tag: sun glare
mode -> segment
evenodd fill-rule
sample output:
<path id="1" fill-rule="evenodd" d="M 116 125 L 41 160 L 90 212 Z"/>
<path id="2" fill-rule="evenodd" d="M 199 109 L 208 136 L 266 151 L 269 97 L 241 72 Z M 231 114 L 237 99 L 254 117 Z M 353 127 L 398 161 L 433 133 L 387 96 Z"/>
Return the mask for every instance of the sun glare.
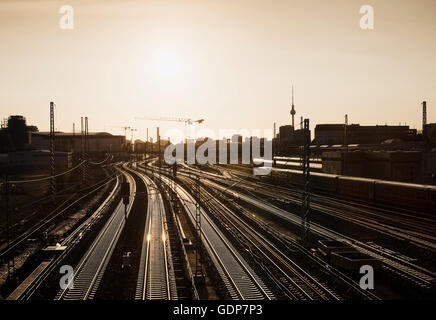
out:
<path id="1" fill-rule="evenodd" d="M 161 52 L 156 52 L 153 56 L 151 60 L 152 68 L 156 76 L 160 78 L 164 78 L 168 80 L 172 78 L 177 78 L 181 75 L 182 69 L 182 63 L 180 55 L 178 53 L 171 51 L 159 51 Z"/>

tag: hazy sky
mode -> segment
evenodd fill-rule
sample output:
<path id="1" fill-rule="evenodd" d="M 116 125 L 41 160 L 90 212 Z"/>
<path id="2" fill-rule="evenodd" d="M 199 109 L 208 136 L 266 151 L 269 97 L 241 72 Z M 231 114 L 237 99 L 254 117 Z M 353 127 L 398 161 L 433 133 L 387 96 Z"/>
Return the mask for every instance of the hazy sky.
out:
<path id="1" fill-rule="evenodd" d="M 178 0 L 174 1 L 80 0 L 0 0 L 0 117 L 21 113 L 41 130 L 49 129 L 49 100 L 56 103 L 56 130 L 71 131 L 73 122 L 80 128 L 80 116 L 89 116 L 89 131 L 104 131 L 106 125 L 137 126 L 139 138 L 144 138 L 146 126 L 153 130 L 158 124 L 163 132 L 175 123 L 134 120 L 134 116 L 206 118 L 203 126 L 216 130 L 220 128 L 272 128 L 274 122 L 281 125 L 290 123 L 291 82 L 295 89 L 296 123 L 302 116 L 311 118 L 311 127 L 318 123 L 341 123 L 348 112 L 350 122 L 365 124 L 391 124 L 406 123 L 415 128 L 421 128 L 421 100 L 428 100 L 428 122 L 436 122 L 436 0 L 430 0 L 246 0 Z M 360 30 L 360 7 L 366 4 L 373 5 L 375 13 L 375 30 Z M 67 4 L 74 8 L 74 30 L 62 30 L 59 26 L 59 7 Z M 112 133 L 123 133 L 122 129 L 106 127 Z M 183 124 L 175 125 L 184 130 Z"/>

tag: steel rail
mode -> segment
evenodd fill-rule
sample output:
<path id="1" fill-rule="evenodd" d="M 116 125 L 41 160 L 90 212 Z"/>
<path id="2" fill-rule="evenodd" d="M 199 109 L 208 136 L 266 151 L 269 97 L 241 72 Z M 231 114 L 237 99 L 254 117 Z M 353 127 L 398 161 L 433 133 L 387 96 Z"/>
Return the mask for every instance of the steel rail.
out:
<path id="1" fill-rule="evenodd" d="M 315 223 L 311 223 L 310 229 L 317 234 L 328 239 L 336 240 L 345 243 L 355 248 L 360 251 L 380 260 L 387 265 L 411 277 L 417 281 L 422 282 L 424 286 L 430 286 L 434 280 L 432 272 L 409 262 L 370 246 L 362 242 L 329 229 Z M 268 202 L 253 198 L 246 195 L 241 192 L 231 191 L 225 191 L 235 197 L 282 218 L 292 223 L 292 224 L 301 225 L 301 218 L 294 214 L 286 211 L 275 206 Z M 208 179 L 202 180 L 207 184 L 219 189 L 225 188 Z"/>
<path id="2" fill-rule="evenodd" d="M 89 192 L 79 197 L 79 198 L 68 204 L 66 203 L 70 200 L 75 196 L 73 195 L 62 203 L 57 208 L 53 210 L 51 214 L 47 217 L 39 224 L 31 228 L 24 233 L 19 236 L 12 241 L 11 244 L 4 248 L 0 252 L 0 258 L 7 255 L 10 251 L 14 249 L 35 233 L 48 224 L 54 219 L 79 202 L 90 195 L 94 193 L 112 181 L 115 178 L 113 178 L 108 181 L 95 188 Z M 61 210 L 56 213 L 59 209 Z M 62 206 L 67 205 L 64 207 Z"/>
<path id="3" fill-rule="evenodd" d="M 201 208 L 202 222 L 202 228 L 201 230 L 203 243 L 216 265 L 220 275 L 228 290 L 230 295 L 234 299 L 274 299 L 275 297 L 258 276 L 234 248 L 229 241 Z M 161 175 L 160 178 L 165 183 L 178 195 L 180 200 L 184 206 L 192 222 L 195 223 L 195 200 L 186 190 L 176 183 L 171 183 L 169 178 Z"/>
<path id="4" fill-rule="evenodd" d="M 116 244 L 125 224 L 125 220 L 129 214 L 133 204 L 133 200 L 136 189 L 136 185 L 132 176 L 125 171 L 122 171 L 126 178 L 131 182 L 130 186 L 131 190 L 131 198 L 129 203 L 126 208 L 127 212 L 124 213 L 122 201 L 120 201 L 114 212 L 90 247 L 77 265 L 74 271 L 73 283 L 74 287 L 72 288 L 67 287 L 60 290 L 55 299 L 58 300 L 82 300 L 91 299 L 94 297 Z"/>
<path id="5" fill-rule="evenodd" d="M 315 279 L 307 272 L 300 267 L 293 261 L 287 257 L 284 253 L 273 244 L 262 236 L 262 235 L 238 216 L 229 208 L 217 199 L 209 204 L 231 225 L 240 232 L 240 233 L 245 239 L 259 250 L 265 258 L 277 268 L 288 281 L 303 294 L 304 298 L 311 300 L 319 298 L 326 300 L 330 298 L 334 300 L 339 300 L 337 295 L 327 288 L 321 283 Z M 280 267 L 270 256 L 267 252 L 273 255 L 281 264 L 287 268 L 288 273 Z M 310 288 L 309 291 L 303 287 L 306 286 Z"/>
<path id="6" fill-rule="evenodd" d="M 412 280 L 422 284 L 425 287 L 431 287 L 435 280 L 435 274 L 424 268 L 392 254 L 359 241 L 317 224 L 312 223 L 313 227 L 311 227 L 312 231 L 326 238 L 344 242 L 362 252 L 382 261 L 386 267 L 395 270 L 399 273 L 411 278 Z M 222 191 L 232 196 L 241 200 L 252 204 L 284 219 L 294 224 L 301 225 L 301 217 L 281 209 L 264 200 L 257 197 L 253 198 L 245 195 L 241 192 L 230 190 L 208 179 L 204 179 Z M 191 168 L 193 170 L 205 176 L 229 180 L 218 175 Z M 190 171 L 191 167 L 184 165 Z"/>
<path id="7" fill-rule="evenodd" d="M 147 213 L 146 224 L 142 244 L 141 256 L 136 289 L 135 299 L 147 300 L 164 299 L 168 300 L 177 299 L 177 294 L 175 286 L 175 281 L 170 254 L 167 249 L 168 243 L 168 236 L 166 235 L 165 220 L 165 209 L 162 197 L 155 183 L 147 176 L 138 171 L 134 171 L 143 181 L 146 187 L 148 196 Z"/>
<path id="8" fill-rule="evenodd" d="M 96 220 L 110 204 L 114 198 L 115 194 L 119 187 L 119 177 L 115 176 L 117 180 L 115 185 L 112 190 L 99 207 L 95 210 L 93 214 L 88 218 L 68 236 L 61 242 L 61 246 L 67 246 L 66 250 L 63 250 L 61 254 L 53 260 L 51 260 L 49 264 L 38 277 L 35 278 L 17 297 L 17 300 L 29 300 L 36 291 L 40 286 L 54 270 L 58 267 L 60 262 L 64 259 L 80 240 L 82 235 Z M 106 182 L 109 183 L 110 181 Z"/>

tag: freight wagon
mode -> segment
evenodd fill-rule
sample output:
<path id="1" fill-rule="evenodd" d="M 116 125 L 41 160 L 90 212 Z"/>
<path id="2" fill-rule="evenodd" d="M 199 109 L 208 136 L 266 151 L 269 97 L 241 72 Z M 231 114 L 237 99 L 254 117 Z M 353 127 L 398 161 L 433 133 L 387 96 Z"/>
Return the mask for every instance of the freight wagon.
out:
<path id="1" fill-rule="evenodd" d="M 313 172 L 310 177 L 310 185 L 313 190 L 336 194 L 348 198 L 358 199 L 378 203 L 428 212 L 436 212 L 436 186 L 396 182 L 364 178 L 343 176 Z M 302 171 L 285 169 L 273 168 L 271 175 L 272 177 L 288 181 L 293 184 L 298 185 L 302 185 Z"/>

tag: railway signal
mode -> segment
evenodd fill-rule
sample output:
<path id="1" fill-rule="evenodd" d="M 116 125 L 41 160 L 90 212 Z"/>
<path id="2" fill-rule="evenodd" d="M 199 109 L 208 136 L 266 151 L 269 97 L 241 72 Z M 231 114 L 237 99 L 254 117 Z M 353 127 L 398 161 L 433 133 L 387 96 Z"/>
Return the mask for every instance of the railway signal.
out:
<path id="1" fill-rule="evenodd" d="M 127 219 L 127 205 L 129 204 L 130 194 L 130 187 L 129 182 L 125 181 L 123 181 L 121 185 L 121 195 L 123 199 L 123 203 L 125 207 L 125 219 Z"/>

